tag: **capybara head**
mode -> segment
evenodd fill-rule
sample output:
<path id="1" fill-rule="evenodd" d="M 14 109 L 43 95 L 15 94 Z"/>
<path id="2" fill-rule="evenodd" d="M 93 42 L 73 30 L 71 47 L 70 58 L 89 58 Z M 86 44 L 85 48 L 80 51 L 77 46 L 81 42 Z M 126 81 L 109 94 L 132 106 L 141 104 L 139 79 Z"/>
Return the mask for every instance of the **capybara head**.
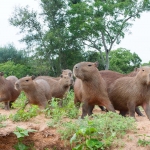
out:
<path id="1" fill-rule="evenodd" d="M 0 72 L 0 76 L 3 76 L 5 74 L 2 72 Z"/>
<path id="2" fill-rule="evenodd" d="M 67 75 L 71 77 L 73 76 L 72 71 L 68 69 L 64 69 L 66 70 L 62 70 L 62 74 L 65 75 Z"/>
<path id="3" fill-rule="evenodd" d="M 25 77 L 24 77 L 18 80 L 15 84 L 15 89 L 18 90 L 23 90 L 24 88 L 24 90 L 28 89 L 29 86 L 33 84 L 33 80 L 35 79 L 35 76 L 27 76 Z"/>
<path id="4" fill-rule="evenodd" d="M 137 78 L 139 79 L 142 84 L 150 85 L 150 67 L 148 66 L 142 66 L 144 67 L 140 67 L 138 70 L 140 71 L 137 73 Z"/>
<path id="5" fill-rule="evenodd" d="M 61 74 L 60 77 L 61 77 L 60 80 L 60 84 L 64 85 L 64 87 L 67 87 L 72 85 L 73 83 L 73 78 L 69 77 L 71 76 Z"/>
<path id="6" fill-rule="evenodd" d="M 98 72 L 98 68 L 96 67 L 98 67 L 98 63 L 96 61 L 95 63 L 89 62 L 81 62 L 77 64 L 73 67 L 73 72 L 74 76 L 82 80 L 89 80 L 91 76 L 91 73 L 94 73 L 96 69 Z"/>

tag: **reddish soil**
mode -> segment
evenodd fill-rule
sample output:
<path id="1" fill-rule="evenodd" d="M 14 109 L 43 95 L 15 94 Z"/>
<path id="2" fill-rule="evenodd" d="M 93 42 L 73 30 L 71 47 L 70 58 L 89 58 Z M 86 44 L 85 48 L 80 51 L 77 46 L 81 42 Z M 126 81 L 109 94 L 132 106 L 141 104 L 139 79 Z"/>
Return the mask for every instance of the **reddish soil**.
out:
<path id="1" fill-rule="evenodd" d="M 29 136 L 25 137 L 23 141 L 24 144 L 29 146 L 33 145 L 31 149 L 32 150 L 71 150 L 70 146 L 65 143 L 65 142 L 61 140 L 60 136 L 57 132 L 55 128 L 50 128 L 47 126 L 47 122 L 51 119 L 47 119 L 44 114 L 41 114 L 27 122 L 12 122 L 12 121 L 8 119 L 2 123 L 6 125 L 6 126 L 2 128 L 0 128 L 0 150 L 14 150 L 14 146 L 18 141 L 15 134 L 13 134 L 13 132 L 16 128 L 16 126 L 26 129 L 34 129 L 38 132 L 30 133 Z M 142 117 L 136 116 L 137 122 L 137 130 L 128 132 L 123 138 L 124 139 L 118 139 L 116 143 L 109 149 L 114 150 L 150 150 L 150 146 L 144 146 L 146 147 L 138 146 L 137 141 L 141 138 L 142 140 L 144 136 L 143 135 L 150 136 L 150 122 L 147 118 L 146 116 Z M 0 109 L 0 114 L 10 116 L 8 115 L 16 112 L 16 110 L 4 111 L 6 110 Z M 94 111 L 94 113 L 101 113 L 101 112 L 97 107 Z M 150 137 L 146 137 L 146 140 L 150 141 Z M 141 135 L 142 135 L 142 136 L 138 136 Z"/>

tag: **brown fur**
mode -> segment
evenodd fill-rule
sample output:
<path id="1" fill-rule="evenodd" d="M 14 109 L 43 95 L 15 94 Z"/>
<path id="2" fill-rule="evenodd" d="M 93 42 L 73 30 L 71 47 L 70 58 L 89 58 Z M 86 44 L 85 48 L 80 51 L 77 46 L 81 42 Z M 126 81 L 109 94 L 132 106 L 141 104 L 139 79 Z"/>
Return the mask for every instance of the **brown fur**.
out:
<path id="1" fill-rule="evenodd" d="M 74 76 L 76 77 L 75 83 L 74 86 L 74 90 L 75 96 L 74 100 L 75 104 L 79 102 L 83 102 L 82 111 L 82 119 L 86 114 L 90 115 L 92 114 L 92 110 L 94 107 L 94 105 L 100 105 L 104 106 L 109 110 L 115 112 L 115 111 L 108 97 L 106 86 L 106 84 L 104 80 L 101 76 L 97 68 L 97 63 L 87 62 L 83 62 L 76 64 L 73 69 Z"/>
<path id="2" fill-rule="evenodd" d="M 15 101 L 18 97 L 20 93 L 20 91 L 17 91 L 14 87 L 14 82 L 18 80 L 18 78 L 14 76 L 10 76 L 6 78 L 3 76 L 3 72 L 0 72 L 0 102 L 4 102 L 5 104 L 5 109 L 8 110 L 10 109 L 10 103 Z"/>
<path id="3" fill-rule="evenodd" d="M 67 75 L 61 75 L 59 80 L 56 80 L 51 77 L 47 76 L 40 76 L 36 78 L 36 80 L 39 79 L 43 79 L 47 81 L 51 88 L 50 93 L 51 91 L 52 97 L 53 97 L 62 99 L 61 100 L 60 105 L 62 105 L 62 100 L 66 95 L 69 90 L 71 85 L 72 85 L 73 81 L 74 80 Z"/>
<path id="4" fill-rule="evenodd" d="M 138 69 L 140 70 L 139 71 L 136 76 L 132 77 L 123 77 L 118 79 L 110 86 L 109 93 L 109 97 L 115 109 L 120 111 L 125 112 L 129 111 L 129 115 L 133 117 L 135 117 L 135 108 L 138 106 L 142 106 L 145 111 L 148 118 L 150 119 L 150 108 L 149 104 L 150 92 L 150 67 L 142 67 Z"/>
<path id="5" fill-rule="evenodd" d="M 114 83 L 115 80 L 119 78 L 128 76 L 131 77 L 135 76 L 138 72 L 138 69 L 136 68 L 135 67 L 134 71 L 130 72 L 132 73 L 126 74 L 121 74 L 121 73 L 109 70 L 103 70 L 99 71 L 101 75 L 106 82 L 107 86 L 107 89 L 108 91 L 112 83 Z M 136 111 L 136 113 L 140 116 L 144 116 L 141 112 L 139 108 L 137 106 Z M 124 111 L 123 113 L 120 112 L 121 115 L 125 116 L 126 115 Z"/>
<path id="6" fill-rule="evenodd" d="M 20 90 L 24 91 L 27 98 L 30 104 L 34 104 L 39 106 L 45 108 L 48 103 L 48 99 L 49 101 L 51 98 L 50 86 L 49 85 L 46 81 L 42 79 L 34 80 L 34 77 L 32 76 L 26 76 L 28 77 L 24 77 L 18 80 L 15 84 L 15 88 Z"/>

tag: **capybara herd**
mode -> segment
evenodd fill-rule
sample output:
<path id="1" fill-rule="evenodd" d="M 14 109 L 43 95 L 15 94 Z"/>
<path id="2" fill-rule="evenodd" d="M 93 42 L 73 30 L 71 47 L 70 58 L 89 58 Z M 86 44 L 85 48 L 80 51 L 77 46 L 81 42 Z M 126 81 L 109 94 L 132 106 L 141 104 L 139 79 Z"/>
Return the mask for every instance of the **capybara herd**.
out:
<path id="1" fill-rule="evenodd" d="M 134 70 L 129 74 L 122 74 L 114 71 L 108 70 L 104 70 L 98 71 L 98 62 L 81 62 L 74 65 L 73 69 L 73 73 L 68 69 L 62 71 L 61 77 L 41 76 L 36 77 L 32 76 L 27 76 L 19 79 L 14 76 L 10 76 L 5 79 L 3 72 L 0 72 L 0 102 L 5 102 L 5 109 L 9 110 L 12 102 L 16 100 L 21 92 L 22 91 L 24 92 L 27 98 L 28 103 L 37 105 L 42 108 L 45 108 L 52 98 L 53 97 L 61 99 L 60 102 L 60 106 L 62 106 L 63 99 L 65 98 L 71 86 L 73 86 L 74 94 L 74 104 L 79 108 L 82 102 L 82 113 L 81 118 L 83 118 L 87 115 L 91 115 L 95 105 L 98 105 L 101 109 L 114 112 L 118 111 L 123 116 L 128 115 L 135 118 L 135 111 L 139 116 L 143 116 L 138 106 L 142 106 L 149 120 L 150 118 L 150 66 L 143 66 Z M 75 78 L 75 82 L 73 79 L 73 74 Z"/>

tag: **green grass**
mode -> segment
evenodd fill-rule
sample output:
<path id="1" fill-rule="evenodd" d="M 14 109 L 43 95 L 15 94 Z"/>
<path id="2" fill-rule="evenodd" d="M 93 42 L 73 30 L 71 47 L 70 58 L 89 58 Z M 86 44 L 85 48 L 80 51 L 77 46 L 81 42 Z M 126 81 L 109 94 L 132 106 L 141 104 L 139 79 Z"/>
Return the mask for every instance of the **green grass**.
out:
<path id="1" fill-rule="evenodd" d="M 5 121 L 7 118 L 7 116 L 5 115 L 1 115 L 0 113 L 0 128 L 7 126 L 1 122 Z"/>

